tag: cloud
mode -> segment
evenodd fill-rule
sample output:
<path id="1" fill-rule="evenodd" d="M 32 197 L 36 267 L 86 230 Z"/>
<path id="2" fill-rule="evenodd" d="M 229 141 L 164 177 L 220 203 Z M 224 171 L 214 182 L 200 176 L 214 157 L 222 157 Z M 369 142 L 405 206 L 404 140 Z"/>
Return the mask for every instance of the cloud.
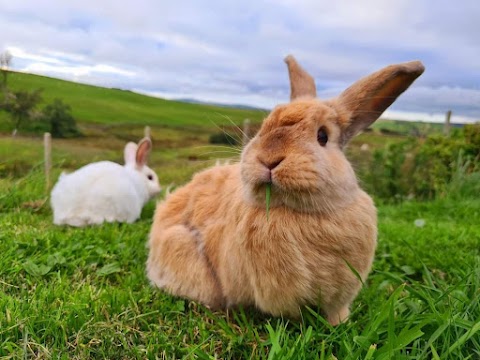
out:
<path id="1" fill-rule="evenodd" d="M 292 52 L 316 79 L 320 96 L 329 97 L 337 94 L 357 79 L 390 63 L 420 59 L 426 64 L 426 71 L 392 107 L 392 111 L 443 115 L 448 109 L 461 116 L 480 118 L 479 86 L 480 82 L 480 42 L 476 39 L 480 30 L 476 0 L 465 0 L 460 3 L 439 0 L 433 5 L 429 0 L 394 0 L 387 2 L 379 0 L 328 2 L 313 0 L 245 0 L 241 2 L 205 1 L 160 2 L 151 0 L 139 0 L 134 3 L 119 3 L 113 0 L 72 2 L 60 2 L 49 0 L 10 2 L 0 0 L 3 4 L 0 16 L 0 33 L 7 34 L 0 43 L 0 49 L 10 47 L 14 50 L 13 68 L 101 85 L 132 89 L 173 98 L 187 97 L 218 102 L 242 103 L 264 107 L 288 101 L 288 79 L 283 57 Z"/>
<path id="2" fill-rule="evenodd" d="M 53 56 L 44 56 L 36 54 L 29 53 L 25 51 L 22 49 L 15 47 L 6 47 L 6 51 L 7 51 L 13 56 L 11 57 L 19 58 L 23 60 L 33 61 L 42 63 L 53 64 L 59 64 L 62 62 Z"/>
<path id="3" fill-rule="evenodd" d="M 128 77 L 134 77 L 135 73 L 130 71 L 124 70 L 108 65 L 96 64 L 98 65 L 88 66 L 79 65 L 73 66 L 66 66 L 61 63 L 57 64 L 61 66 L 51 65 L 39 62 L 35 63 L 31 63 L 27 66 L 21 69 L 22 71 L 30 73 L 41 73 L 48 74 L 67 75 L 71 75 L 75 78 L 80 78 L 84 76 L 88 76 L 93 73 L 101 73 L 125 76 Z"/>
<path id="4" fill-rule="evenodd" d="M 6 48 L 17 60 L 27 65 L 19 67 L 19 70 L 23 72 L 49 75 L 76 81 L 80 81 L 88 79 L 92 82 L 100 84 L 105 83 L 107 79 L 105 76 L 109 77 L 118 76 L 131 79 L 137 76 L 135 72 L 110 65 L 102 64 L 87 64 L 85 57 L 76 55 L 67 54 L 59 52 L 53 52 L 49 53 L 44 51 L 45 55 L 33 54 L 19 48 L 11 47 Z"/>

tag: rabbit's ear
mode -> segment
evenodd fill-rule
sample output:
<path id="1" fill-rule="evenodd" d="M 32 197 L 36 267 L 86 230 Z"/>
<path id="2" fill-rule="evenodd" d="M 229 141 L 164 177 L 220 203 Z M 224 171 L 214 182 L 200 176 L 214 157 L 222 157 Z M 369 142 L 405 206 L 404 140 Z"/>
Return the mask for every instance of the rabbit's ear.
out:
<path id="1" fill-rule="evenodd" d="M 351 138 L 377 120 L 380 116 L 396 99 L 403 92 L 424 72 L 424 65 L 419 61 L 412 61 L 404 63 L 392 65 L 386 67 L 361 79 L 348 88 L 335 100 L 340 107 L 339 111 L 348 117 L 348 122 L 344 125 L 344 129 L 342 135 L 342 144 L 348 142 Z"/>
<path id="2" fill-rule="evenodd" d="M 136 154 L 138 146 L 134 143 L 132 142 L 128 142 L 130 143 L 127 143 L 124 149 L 124 156 L 125 164 L 130 165 L 135 165 L 136 161 Z"/>
<path id="3" fill-rule="evenodd" d="M 150 139 L 151 138 L 144 138 L 139 142 L 137 151 L 136 152 L 136 159 L 135 157 L 137 167 L 142 167 L 146 165 L 148 158 L 150 152 L 152 148 L 152 143 Z"/>
<path id="4" fill-rule="evenodd" d="M 289 74 L 291 91 L 291 95 L 290 97 L 291 101 L 301 97 L 308 98 L 316 98 L 316 88 L 314 80 L 312 76 L 310 75 L 300 66 L 292 55 L 288 55 L 284 60 L 287 65 Z"/>

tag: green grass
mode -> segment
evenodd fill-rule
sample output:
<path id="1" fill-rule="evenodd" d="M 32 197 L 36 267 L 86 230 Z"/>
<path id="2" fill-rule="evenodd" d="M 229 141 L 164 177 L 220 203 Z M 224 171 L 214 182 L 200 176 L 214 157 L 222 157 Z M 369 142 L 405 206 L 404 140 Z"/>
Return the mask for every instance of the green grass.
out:
<path id="1" fill-rule="evenodd" d="M 440 123 L 431 123 L 419 121 L 413 121 L 391 120 L 379 120 L 372 125 L 372 129 L 379 131 L 391 131 L 399 134 L 400 135 L 423 135 L 435 133 L 442 133 L 444 124 Z"/>
<path id="2" fill-rule="evenodd" d="M 237 152 L 234 148 L 213 146 L 208 143 L 209 131 L 190 131 L 179 129 L 154 126 L 151 131 L 153 143 L 153 150 L 149 159 L 149 165 L 159 174 L 162 185 L 183 182 L 197 170 L 213 163 L 218 158 L 232 158 Z M 126 126 L 117 127 L 114 131 L 107 133 L 96 133 L 96 127 L 90 128 L 88 137 L 73 139 L 52 139 L 52 158 L 54 180 L 61 171 L 72 171 L 88 163 L 105 160 L 123 163 L 123 149 L 127 141 L 138 141 L 143 135 L 143 128 L 138 126 Z M 0 176 L 18 178 L 25 176 L 32 167 L 39 166 L 43 161 L 43 143 L 41 138 L 0 136 Z"/>
<path id="3" fill-rule="evenodd" d="M 193 104 L 166 100 L 147 96 L 119 89 L 111 89 L 70 82 L 42 76 L 13 72 L 8 75 L 8 85 L 12 90 L 43 89 L 42 95 L 44 103 L 49 103 L 55 98 L 59 98 L 72 107 L 73 115 L 78 122 L 83 123 L 114 125 L 122 124 L 151 125 L 158 125 L 174 127 L 212 127 L 216 125 L 226 125 L 231 123 L 241 124 L 245 118 L 251 119 L 254 123 L 264 119 L 266 111 L 238 109 L 198 104 Z M 0 122 L 4 124 L 0 129 L 4 131 L 8 129 L 8 117 L 4 113 L 0 118 Z"/>
<path id="4" fill-rule="evenodd" d="M 27 358 L 194 359 L 475 359 L 480 357 L 480 204 L 478 193 L 478 172 L 467 179 L 455 178 L 449 197 L 430 202 L 405 202 L 398 205 L 379 205 L 379 243 L 372 273 L 352 307 L 351 320 L 335 328 L 329 326 L 316 308 L 304 310 L 301 322 L 261 315 L 253 309 L 242 309 L 226 312 L 213 312 L 194 302 L 170 296 L 150 286 L 145 276 L 146 242 L 155 206 L 153 201 L 146 206 L 139 221 L 133 224 L 109 224 L 99 227 L 80 229 L 53 226 L 42 174 L 43 146 L 40 138 L 4 135 L 0 140 L 0 317 L 0 358 Z M 220 127 L 232 125 L 226 117 L 238 123 L 248 116 L 254 121 L 265 114 L 165 101 L 118 90 L 103 89 L 36 76 L 13 73 L 9 79 L 13 87 L 42 87 L 47 101 L 59 96 L 73 107 L 85 138 L 53 141 L 53 179 L 63 170 L 72 170 L 92 161 L 107 160 L 122 162 L 122 150 L 126 141 L 141 139 L 145 124 L 151 125 L 154 149 L 149 162 L 165 187 L 170 184 L 179 185 L 189 180 L 194 172 L 211 164 L 218 158 L 235 158 L 237 150 L 230 147 L 213 147 L 208 145 L 208 137 Z M 372 131 L 357 137 L 348 149 L 350 157 L 357 166 L 368 160 L 373 149 L 404 139 L 397 136 L 386 137 Z M 0 111 L 0 132 L 8 127 L 5 116 Z M 416 219 L 424 219 L 424 227 L 415 226 Z M 361 152 L 359 148 L 365 142 L 370 148 Z"/>
<path id="5" fill-rule="evenodd" d="M 47 204 L 40 164 L 24 177 L 1 179 L 0 221 L 0 356 L 7 358 L 164 358 L 211 359 L 215 358 L 288 359 L 332 359 L 332 354 L 340 359 L 473 359 L 480 357 L 480 223 L 480 200 L 460 198 L 439 200 L 427 203 L 408 202 L 397 206 L 379 206 L 379 243 L 373 271 L 360 295 L 353 304 L 351 320 L 335 328 L 330 327 L 315 309 L 305 309 L 301 322 L 261 315 L 251 308 L 226 312 L 213 312 L 193 302 L 170 296 L 150 286 L 145 275 L 146 241 L 154 209 L 154 203 L 147 204 L 139 221 L 134 224 L 109 224 L 94 228 L 78 229 L 53 226 L 51 212 Z M 414 220 L 425 219 L 424 227 L 415 227 Z M 189 174 L 177 174 L 178 178 L 189 179 Z"/>

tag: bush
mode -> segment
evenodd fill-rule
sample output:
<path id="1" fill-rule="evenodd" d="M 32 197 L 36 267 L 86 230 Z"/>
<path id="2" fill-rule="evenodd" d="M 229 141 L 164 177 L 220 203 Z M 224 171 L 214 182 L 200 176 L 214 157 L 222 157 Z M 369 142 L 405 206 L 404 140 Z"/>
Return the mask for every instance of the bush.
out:
<path id="1" fill-rule="evenodd" d="M 480 124 L 473 124 L 465 125 L 464 129 L 465 139 L 467 146 L 465 150 L 466 154 L 470 156 L 476 157 L 480 157 Z"/>
<path id="2" fill-rule="evenodd" d="M 418 148 L 414 161 L 412 172 L 411 192 L 417 197 L 424 198 L 433 198 L 437 195 L 444 193 L 449 182 L 451 181 L 454 170 L 457 166 L 457 160 L 462 158 L 461 154 L 465 151 L 465 143 L 464 139 L 449 138 L 439 135 L 428 137 L 424 144 Z"/>
<path id="3" fill-rule="evenodd" d="M 37 88 L 37 90 L 27 91 L 29 90 L 11 92 L 7 90 L 5 91 L 2 103 L 0 108 L 8 112 L 13 123 L 13 135 L 15 135 L 22 125 L 28 122 L 32 122 L 40 118 L 40 112 L 35 109 L 42 98 L 41 95 L 42 90 Z"/>
<path id="4" fill-rule="evenodd" d="M 412 198 L 429 199 L 447 194 L 453 188 L 449 185 L 454 182 L 462 183 L 462 178 L 480 170 L 480 124 L 469 125 L 452 137 L 446 137 L 439 135 L 432 135 L 424 140 L 412 138 L 400 143 L 392 144 L 381 150 L 376 150 L 373 154 L 373 159 L 365 174 L 359 173 L 364 181 L 366 189 L 379 198 L 390 200 L 401 200 L 405 198 Z"/>
<path id="5" fill-rule="evenodd" d="M 467 161 L 465 162 L 459 161 L 456 170 L 453 175 L 451 182 L 448 184 L 446 193 L 449 198 L 454 199 L 477 199 L 480 192 L 480 172 L 478 168 L 476 172 L 469 173 L 467 172 L 471 162 Z M 473 213 L 472 216 L 476 216 Z"/>
<path id="6" fill-rule="evenodd" d="M 406 174 L 407 170 L 408 160 L 411 156 L 411 152 L 415 144 L 414 140 L 409 140 L 402 142 L 388 145 L 385 149 L 374 151 L 372 160 L 368 168 L 368 172 L 363 177 L 366 183 L 367 189 L 376 196 L 382 198 L 402 197 L 408 194 L 408 182 Z"/>
<path id="7" fill-rule="evenodd" d="M 46 123 L 49 124 L 50 130 L 52 137 L 60 138 L 69 137 L 74 137 L 82 135 L 77 128 L 75 120 L 71 114 L 71 109 L 69 105 L 63 103 L 63 101 L 59 99 L 55 99 L 52 103 L 46 106 L 43 112 L 43 118 Z"/>
<path id="8" fill-rule="evenodd" d="M 222 133 L 217 133 L 210 135 L 209 139 L 209 143 L 214 144 L 225 144 L 234 146 L 239 145 L 239 141 L 236 136 L 225 132 L 220 132 Z"/>

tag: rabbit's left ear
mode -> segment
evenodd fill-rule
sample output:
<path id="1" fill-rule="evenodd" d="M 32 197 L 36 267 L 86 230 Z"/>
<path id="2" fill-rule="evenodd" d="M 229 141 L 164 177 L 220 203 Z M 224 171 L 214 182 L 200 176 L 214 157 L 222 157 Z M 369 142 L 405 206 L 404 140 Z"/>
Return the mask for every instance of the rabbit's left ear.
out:
<path id="1" fill-rule="evenodd" d="M 127 143 L 124 149 L 124 158 L 125 164 L 130 165 L 135 165 L 136 161 L 136 154 L 138 146 L 134 143 L 132 142 L 128 142 L 130 143 Z"/>
<path id="2" fill-rule="evenodd" d="M 419 60 L 388 66 L 361 79 L 348 88 L 334 100 L 338 104 L 338 109 L 344 119 L 348 119 L 345 124 L 342 124 L 342 144 L 348 142 L 351 138 L 377 120 L 380 116 L 396 99 L 403 92 L 424 72 L 424 66 Z"/>
<path id="3" fill-rule="evenodd" d="M 316 89 L 315 82 L 312 76 L 309 74 L 300 66 L 292 55 L 288 55 L 284 60 L 287 65 L 288 69 L 291 89 L 291 94 L 290 99 L 292 101 L 298 98 L 316 98 Z"/>
<path id="4" fill-rule="evenodd" d="M 148 158 L 149 155 L 152 148 L 152 143 L 150 139 L 151 138 L 144 138 L 139 142 L 137 151 L 136 152 L 136 156 L 135 158 L 137 167 L 142 167 L 146 165 Z"/>

